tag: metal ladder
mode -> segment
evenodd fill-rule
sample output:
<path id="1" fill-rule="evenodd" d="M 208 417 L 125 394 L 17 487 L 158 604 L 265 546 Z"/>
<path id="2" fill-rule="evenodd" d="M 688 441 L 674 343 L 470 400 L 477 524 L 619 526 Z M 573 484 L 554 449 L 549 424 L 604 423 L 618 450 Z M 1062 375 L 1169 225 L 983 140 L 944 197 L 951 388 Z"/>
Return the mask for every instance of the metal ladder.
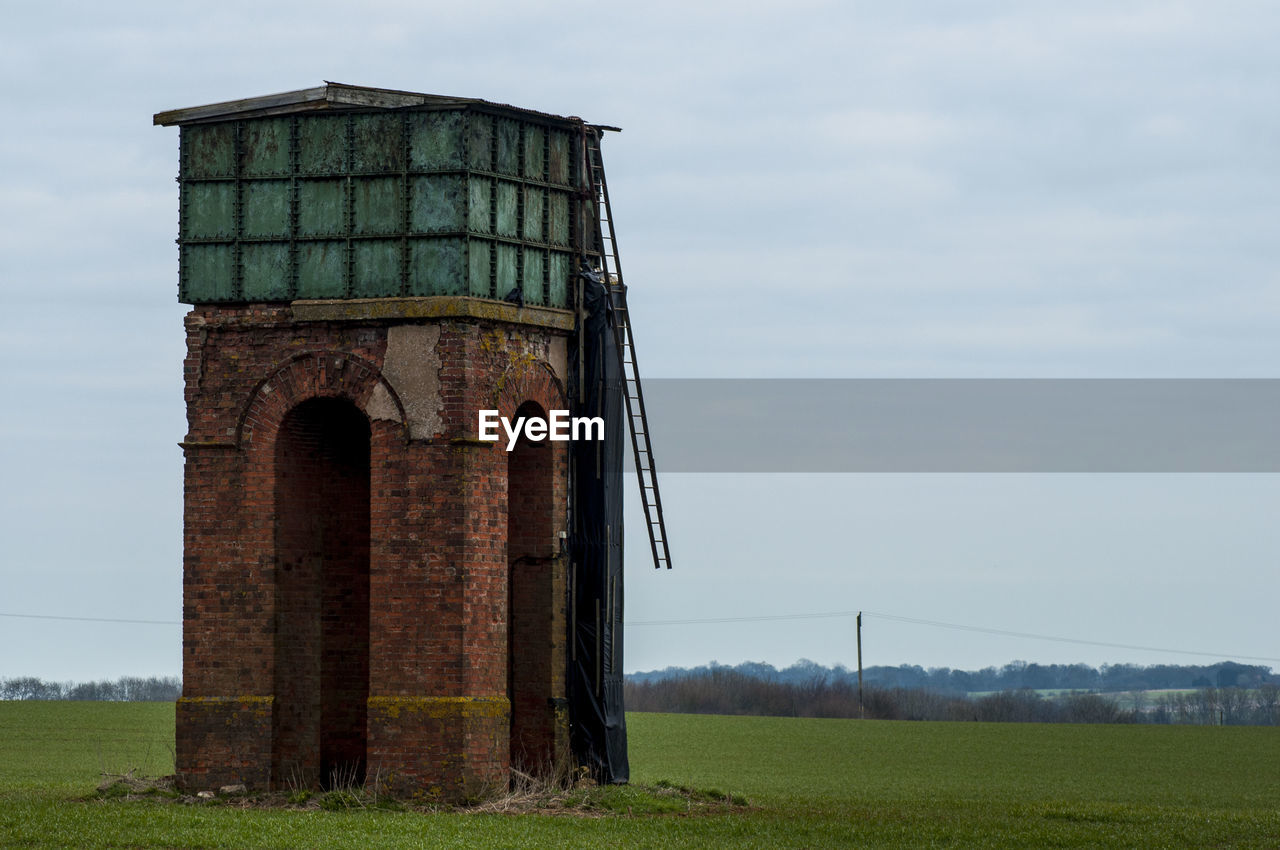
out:
<path id="1" fill-rule="evenodd" d="M 624 380 L 624 393 L 636 469 L 655 568 L 671 568 L 670 558 L 655 464 L 652 451 L 641 383 L 636 359 L 633 333 L 628 310 L 607 186 L 600 149 L 600 139 L 603 127 L 588 126 L 584 135 L 590 172 L 592 196 L 599 213 L 595 221 L 596 235 L 602 259 L 602 278 L 609 292 L 614 318 L 614 331 L 620 367 Z"/>

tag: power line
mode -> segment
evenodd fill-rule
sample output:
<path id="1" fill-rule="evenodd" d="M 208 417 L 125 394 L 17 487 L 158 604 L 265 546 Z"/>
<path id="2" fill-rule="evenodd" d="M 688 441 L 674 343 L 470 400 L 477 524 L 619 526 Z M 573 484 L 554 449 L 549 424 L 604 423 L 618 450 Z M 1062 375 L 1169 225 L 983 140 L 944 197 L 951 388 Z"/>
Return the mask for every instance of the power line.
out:
<path id="1" fill-rule="evenodd" d="M 655 626 L 704 624 L 749 622 L 850 617 L 855 617 L 858 612 L 854 611 L 843 611 L 839 612 L 750 616 L 672 620 L 626 621 L 625 626 Z"/>
<path id="2" fill-rule="evenodd" d="M 11 613 L 0 612 L 0 617 L 46 620 L 84 622 L 157 625 L 182 625 L 181 621 L 170 621 L 89 617 L 83 617 L 48 615 Z"/>
<path id="3" fill-rule="evenodd" d="M 1212 657 L 1275 662 L 1280 662 L 1280 658 L 1245 655 L 1229 653 L 1198 651 L 1090 640 L 1086 639 L 1053 636 L 943 622 L 888 614 L 873 613 L 872 616 L 893 621 L 990 634 L 1102 647 Z"/>
<path id="4" fill-rule="evenodd" d="M 1184 655 L 1280 663 L 1280 658 L 1229 653 L 1190 650 L 1102 641 L 1041 634 L 953 623 L 877 612 L 863 611 L 863 615 L 889 621 L 986 634 L 1080 645 Z M 637 627 L 715 624 L 843 618 L 858 616 L 858 611 L 824 612 L 708 618 L 635 621 L 626 622 L 626 626 Z M 59 621 L 178 626 L 182 621 L 128 619 L 9 613 L 0 612 L 0 617 Z"/>
<path id="5" fill-rule="evenodd" d="M 863 615 L 890 621 L 987 634 L 1101 647 L 1186 655 L 1280 663 L 1280 658 L 1215 652 L 1198 651 L 1101 641 L 1040 634 L 954 623 L 875 612 L 863 611 Z M 639 627 L 681 625 L 733 623 L 842 618 L 852 618 L 857 616 L 857 611 L 828 612 L 675 620 L 629 621 L 626 625 Z"/>

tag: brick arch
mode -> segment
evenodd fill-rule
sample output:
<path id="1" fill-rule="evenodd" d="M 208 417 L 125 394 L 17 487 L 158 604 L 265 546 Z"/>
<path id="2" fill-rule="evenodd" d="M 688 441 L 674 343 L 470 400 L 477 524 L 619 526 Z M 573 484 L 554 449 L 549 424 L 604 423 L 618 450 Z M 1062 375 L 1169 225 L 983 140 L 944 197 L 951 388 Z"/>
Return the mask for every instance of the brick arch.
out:
<path id="1" fill-rule="evenodd" d="M 237 422 L 235 442 L 241 449 L 253 449 L 255 432 L 274 436 L 287 413 L 299 404 L 312 398 L 346 398 L 368 416 L 370 402 L 378 395 L 385 393 L 395 412 L 395 418 L 407 439 L 407 419 L 403 405 L 393 387 L 382 377 L 380 369 L 373 363 L 345 352 L 328 350 L 303 352 L 287 360 L 254 388 Z"/>
<path id="2" fill-rule="evenodd" d="M 550 365 L 544 361 L 523 361 L 508 368 L 495 388 L 491 401 L 502 416 L 514 419 L 516 410 L 527 402 L 537 403 L 546 414 L 553 409 L 565 409 L 569 406 L 563 386 Z"/>

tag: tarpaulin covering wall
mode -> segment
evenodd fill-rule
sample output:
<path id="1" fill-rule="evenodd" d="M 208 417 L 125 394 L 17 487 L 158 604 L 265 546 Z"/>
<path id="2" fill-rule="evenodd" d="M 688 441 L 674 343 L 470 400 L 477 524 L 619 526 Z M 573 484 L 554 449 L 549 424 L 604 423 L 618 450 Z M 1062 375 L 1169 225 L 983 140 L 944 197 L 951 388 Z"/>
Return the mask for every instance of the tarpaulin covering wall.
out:
<path id="1" fill-rule="evenodd" d="M 601 416 L 605 422 L 604 441 L 580 440 L 572 444 L 571 491 L 571 642 L 569 692 L 573 750 L 601 783 L 626 783 L 629 777 L 623 695 L 623 464 L 627 437 L 623 377 L 620 370 L 608 290 L 593 274 L 583 274 L 582 279 L 584 312 L 581 350 L 575 360 L 573 373 L 582 370 L 574 388 L 576 416 Z"/>

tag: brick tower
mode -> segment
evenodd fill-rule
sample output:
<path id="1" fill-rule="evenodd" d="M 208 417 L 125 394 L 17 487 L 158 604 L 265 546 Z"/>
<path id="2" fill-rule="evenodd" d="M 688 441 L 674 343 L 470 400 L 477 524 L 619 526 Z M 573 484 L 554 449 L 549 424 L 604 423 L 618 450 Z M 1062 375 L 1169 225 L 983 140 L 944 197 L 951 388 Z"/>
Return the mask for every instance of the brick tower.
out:
<path id="1" fill-rule="evenodd" d="M 478 410 L 495 409 L 510 419 L 566 408 L 575 325 L 573 276 L 594 213 L 583 158 L 584 122 L 475 100 L 328 84 L 314 89 L 160 113 L 154 123 L 180 126 L 180 300 L 193 306 L 186 318 L 185 390 L 189 427 L 185 440 L 183 695 L 177 706 L 177 770 L 189 788 L 243 782 L 254 789 L 370 782 L 412 793 L 456 797 L 505 783 L 511 765 L 537 770 L 567 757 L 570 745 L 566 713 L 568 462 L 566 443 L 478 439 Z"/>

